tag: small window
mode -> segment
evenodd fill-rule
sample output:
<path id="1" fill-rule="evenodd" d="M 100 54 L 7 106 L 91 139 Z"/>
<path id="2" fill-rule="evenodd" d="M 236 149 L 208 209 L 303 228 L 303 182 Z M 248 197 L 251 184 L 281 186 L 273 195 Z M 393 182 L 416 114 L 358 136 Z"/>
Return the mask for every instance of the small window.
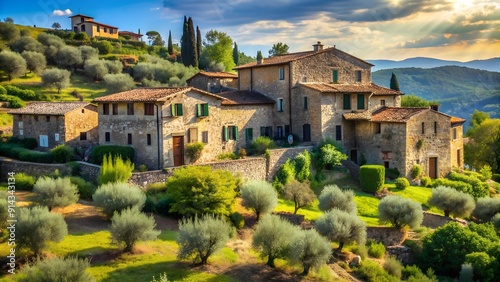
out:
<path id="1" fill-rule="evenodd" d="M 437 134 L 438 129 L 438 125 L 436 121 L 434 123 L 434 133 Z"/>
<path id="2" fill-rule="evenodd" d="M 197 104 L 197 116 L 200 117 L 207 117 L 209 114 L 209 110 L 208 103 L 204 103 L 206 104 Z"/>
<path id="3" fill-rule="evenodd" d="M 338 83 L 338 70 L 332 70 L 332 83 Z"/>
<path id="4" fill-rule="evenodd" d="M 341 125 L 336 125 L 336 139 L 337 141 L 341 141 L 342 139 L 342 129 Z"/>
<path id="5" fill-rule="evenodd" d="M 127 143 L 128 145 L 132 145 L 132 135 L 133 134 L 129 133 L 127 135 Z"/>
<path id="6" fill-rule="evenodd" d="M 42 147 L 48 147 L 48 136 L 46 135 L 39 135 L 39 146 Z"/>
<path id="7" fill-rule="evenodd" d="M 285 72 L 284 67 L 280 67 L 282 68 L 279 68 L 279 80 L 284 80 L 285 76 Z"/>
<path id="8" fill-rule="evenodd" d="M 224 126 L 223 129 L 223 141 L 236 140 L 238 139 L 238 126 Z"/>
<path id="9" fill-rule="evenodd" d="M 375 123 L 375 134 L 380 134 L 381 132 L 381 123 Z"/>
<path id="10" fill-rule="evenodd" d="M 46 122 L 50 122 L 50 116 L 47 115 L 46 118 Z"/>
<path id="11" fill-rule="evenodd" d="M 284 129 L 285 133 L 285 136 L 289 136 L 290 134 L 290 126 L 289 125 L 285 125 Z"/>
<path id="12" fill-rule="evenodd" d="M 425 134 L 425 124 L 423 121 L 421 124 L 421 133 L 424 134 Z"/>
<path id="13" fill-rule="evenodd" d="M 182 116 L 183 114 L 183 109 L 182 104 L 178 103 L 174 104 L 173 102 L 171 105 L 171 108 L 172 116 Z"/>
<path id="14" fill-rule="evenodd" d="M 202 142 L 206 144 L 207 144 L 209 140 L 207 139 L 209 139 L 208 136 L 208 131 L 203 131 L 202 134 Z"/>
<path id="15" fill-rule="evenodd" d="M 85 113 L 85 110 L 83 109 L 82 108 L 81 113 Z"/>
<path id="16" fill-rule="evenodd" d="M 109 103 L 104 103 L 102 104 L 103 106 L 103 115 L 109 115 Z"/>
<path id="17" fill-rule="evenodd" d="M 303 140 L 304 142 L 308 142 L 311 141 L 311 131 L 310 124 L 304 124 L 303 127 Z"/>
<path id="18" fill-rule="evenodd" d="M 386 104 L 386 102 L 383 98 L 381 101 L 380 99 L 380 104 L 381 106 L 385 106 Z"/>
<path id="19" fill-rule="evenodd" d="M 360 110 L 365 109 L 365 104 L 364 95 L 362 94 L 358 94 L 357 97 L 357 109 Z"/>
<path id="20" fill-rule="evenodd" d="M 150 116 L 154 115 L 154 103 L 144 103 L 144 115 L 150 115 Z"/>
<path id="21" fill-rule="evenodd" d="M 453 128 L 453 139 L 457 139 L 457 128 Z"/>
<path id="22" fill-rule="evenodd" d="M 110 34 L 113 34 L 114 31 L 113 28 L 110 28 L 109 31 Z"/>
<path id="23" fill-rule="evenodd" d="M 112 106 L 112 114 L 114 115 L 118 115 L 118 105 L 117 103 L 113 103 Z"/>
<path id="24" fill-rule="evenodd" d="M 82 24 L 81 27 L 81 31 L 83 32 L 87 31 L 86 30 L 85 24 Z"/>
<path id="25" fill-rule="evenodd" d="M 277 105 L 278 109 L 277 107 L 278 112 L 283 112 L 284 110 L 284 103 L 283 98 L 278 98 Z"/>
<path id="26" fill-rule="evenodd" d="M 265 136 L 271 138 L 272 138 L 272 126 L 267 126 L 269 127 L 260 127 L 260 134 L 261 136 Z"/>
<path id="27" fill-rule="evenodd" d="M 24 132 L 21 128 L 19 131 L 19 135 L 22 136 L 23 136 Z"/>
<path id="28" fill-rule="evenodd" d="M 105 142 L 110 142 L 110 132 L 105 132 Z"/>
<path id="29" fill-rule="evenodd" d="M 306 110 L 308 109 L 308 97 L 304 96 L 306 97 L 303 97 L 303 109 Z"/>
<path id="30" fill-rule="evenodd" d="M 284 133 L 283 126 L 277 126 L 277 137 L 281 139 L 284 138 Z"/>
<path id="31" fill-rule="evenodd" d="M 107 28 L 105 26 L 104 28 L 104 32 L 106 33 L 107 32 Z"/>
<path id="32" fill-rule="evenodd" d="M 37 123 L 39 119 L 37 115 L 35 115 L 34 118 L 34 119 Z"/>
<path id="33" fill-rule="evenodd" d="M 245 140 L 248 141 L 252 141 L 253 139 L 253 128 L 246 128 L 245 131 Z"/>
<path id="34" fill-rule="evenodd" d="M 344 94 L 343 97 L 343 109 L 346 110 L 350 110 L 351 108 L 351 99 L 350 94 Z"/>
<path id="35" fill-rule="evenodd" d="M 356 81 L 358 82 L 362 82 L 362 74 L 361 70 L 357 70 L 356 73 Z"/>
<path id="36" fill-rule="evenodd" d="M 100 32 L 100 26 L 97 26 L 97 32 Z"/>
<path id="37" fill-rule="evenodd" d="M 147 144 L 149 147 L 152 143 L 151 134 L 147 134 Z"/>
<path id="38" fill-rule="evenodd" d="M 388 161 L 384 161 L 384 166 L 387 170 L 389 167 L 389 162 Z"/>
<path id="39" fill-rule="evenodd" d="M 84 141 L 87 140 L 87 132 L 80 132 L 80 141 Z"/>
<path id="40" fill-rule="evenodd" d="M 58 137 L 60 137 L 58 133 L 55 133 L 54 138 L 55 141 L 58 142 L 60 138 Z"/>
<path id="41" fill-rule="evenodd" d="M 188 139 L 189 143 L 197 142 L 198 140 L 198 129 L 196 128 L 189 128 L 188 135 L 189 133 Z"/>
<path id="42" fill-rule="evenodd" d="M 127 103 L 127 115 L 134 115 L 134 103 Z"/>

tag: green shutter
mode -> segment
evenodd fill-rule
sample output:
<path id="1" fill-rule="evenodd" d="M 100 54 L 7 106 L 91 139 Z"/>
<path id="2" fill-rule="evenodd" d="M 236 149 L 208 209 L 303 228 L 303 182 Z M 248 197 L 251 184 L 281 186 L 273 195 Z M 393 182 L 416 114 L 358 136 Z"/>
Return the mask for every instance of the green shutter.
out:
<path id="1" fill-rule="evenodd" d="M 228 129 L 225 125 L 223 128 L 223 141 L 228 141 L 229 138 Z"/>
<path id="2" fill-rule="evenodd" d="M 197 117 L 201 117 L 202 115 L 201 108 L 202 110 L 202 104 L 198 104 L 196 105 L 197 113 Z"/>
<path id="3" fill-rule="evenodd" d="M 351 109 L 350 100 L 350 94 L 344 94 L 343 97 L 343 105 L 345 110 Z"/>
<path id="4" fill-rule="evenodd" d="M 364 95 L 362 94 L 358 94 L 357 104 L 357 108 L 360 109 L 364 109 L 365 107 L 364 99 Z"/>
<path id="5" fill-rule="evenodd" d="M 333 70 L 332 73 L 332 82 L 334 83 L 338 83 L 338 70 Z"/>
<path id="6" fill-rule="evenodd" d="M 177 115 L 176 112 L 176 108 L 174 103 L 172 103 L 171 106 L 171 112 L 172 116 L 176 116 Z"/>
<path id="7" fill-rule="evenodd" d="M 239 134 L 238 126 L 234 126 L 233 129 L 234 131 L 233 132 L 234 140 L 237 140 L 238 138 L 238 132 Z"/>
<path id="8" fill-rule="evenodd" d="M 250 141 L 253 140 L 253 128 L 247 128 L 246 131 L 246 141 Z"/>
<path id="9" fill-rule="evenodd" d="M 181 104 L 176 104 L 178 105 L 177 114 L 178 116 L 182 116 L 183 114 L 183 105 Z"/>
<path id="10" fill-rule="evenodd" d="M 204 104 L 203 103 L 204 111 L 204 116 L 209 116 L 209 107 L 208 103 Z"/>
<path id="11" fill-rule="evenodd" d="M 260 136 L 265 136 L 266 134 L 266 127 L 260 127 Z"/>

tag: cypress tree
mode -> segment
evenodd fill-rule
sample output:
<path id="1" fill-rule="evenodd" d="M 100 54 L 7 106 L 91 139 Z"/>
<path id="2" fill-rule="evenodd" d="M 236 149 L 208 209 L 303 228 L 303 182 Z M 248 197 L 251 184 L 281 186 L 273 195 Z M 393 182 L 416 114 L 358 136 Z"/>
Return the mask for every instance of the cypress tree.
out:
<path id="1" fill-rule="evenodd" d="M 187 65 L 187 56 L 186 58 L 188 51 L 187 52 L 188 30 L 188 24 L 186 16 L 184 16 L 183 31 L 182 37 L 181 40 L 181 58 L 184 65 Z"/>
<path id="2" fill-rule="evenodd" d="M 238 46 L 235 41 L 233 51 L 233 59 L 235 64 L 238 65 L 239 57 L 239 53 Z"/>
<path id="3" fill-rule="evenodd" d="M 188 36 L 187 40 L 188 40 L 187 46 L 188 50 L 187 49 L 188 55 L 188 60 L 187 64 L 184 65 L 189 66 L 197 67 L 198 65 L 198 60 L 196 38 L 193 21 L 191 17 L 189 17 L 188 22 Z"/>
<path id="4" fill-rule="evenodd" d="M 172 37 L 171 32 L 169 29 L 168 45 L 168 52 L 171 56 L 173 53 L 173 48 Z"/>
<path id="5" fill-rule="evenodd" d="M 398 81 L 396 76 L 393 72 L 390 80 L 390 89 L 397 90 L 395 91 L 400 91 L 400 89 Z"/>
<path id="6" fill-rule="evenodd" d="M 202 37 L 201 32 L 198 26 L 197 27 L 197 42 L 196 46 L 198 61 L 199 62 L 201 54 L 202 44 Z"/>

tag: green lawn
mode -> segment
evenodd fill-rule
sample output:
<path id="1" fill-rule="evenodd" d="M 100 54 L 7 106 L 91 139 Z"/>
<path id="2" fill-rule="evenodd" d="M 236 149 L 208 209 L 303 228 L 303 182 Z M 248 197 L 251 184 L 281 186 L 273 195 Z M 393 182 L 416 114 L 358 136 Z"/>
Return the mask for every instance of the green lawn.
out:
<path id="1" fill-rule="evenodd" d="M 2 112 L 0 112 L 0 127 L 11 126 L 12 126 L 13 120 L 13 119 L 12 115 Z"/>

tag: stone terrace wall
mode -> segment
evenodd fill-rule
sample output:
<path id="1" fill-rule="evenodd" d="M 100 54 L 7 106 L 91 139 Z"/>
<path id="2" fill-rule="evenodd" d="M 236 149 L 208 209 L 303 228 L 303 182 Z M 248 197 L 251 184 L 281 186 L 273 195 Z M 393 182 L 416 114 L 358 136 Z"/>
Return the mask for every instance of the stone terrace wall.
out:
<path id="1" fill-rule="evenodd" d="M 80 165 L 80 174 L 85 180 L 90 181 L 97 182 L 100 170 L 100 166 L 94 164 L 78 161 L 80 162 L 76 162 Z"/>
<path id="2" fill-rule="evenodd" d="M 220 162 L 206 163 L 201 165 L 207 165 L 211 166 L 214 170 L 219 169 L 227 170 L 232 172 L 235 174 L 240 174 L 243 180 L 266 180 L 266 159 L 261 157 L 257 157 L 255 158 L 248 158 L 237 160 L 232 160 Z"/>
<path id="3" fill-rule="evenodd" d="M 302 146 L 300 147 L 288 148 L 282 149 L 278 149 L 270 150 L 270 157 L 268 163 L 267 173 L 266 180 L 271 181 L 274 176 L 279 168 L 280 165 L 286 162 L 287 159 L 292 159 L 297 155 L 305 150 L 311 152 L 314 146 Z"/>
<path id="4" fill-rule="evenodd" d="M 400 245 L 405 239 L 405 232 L 400 231 L 393 227 L 367 227 L 367 238 L 372 239 L 378 242 L 382 242 L 386 246 Z"/>
<path id="5" fill-rule="evenodd" d="M 2 175 L 0 175 L 0 180 L 6 180 L 8 172 L 21 173 L 25 173 L 34 176 L 40 176 L 49 175 L 54 173 L 57 168 L 60 173 L 70 173 L 71 170 L 70 167 L 63 164 L 55 164 L 35 163 L 19 161 L 7 158 L 0 157 L 0 170 Z"/>
<path id="6" fill-rule="evenodd" d="M 444 225 L 451 221 L 456 222 L 462 225 L 463 226 L 467 226 L 467 221 L 461 219 L 457 219 L 446 217 L 442 215 L 432 213 L 428 212 L 424 212 L 424 217 L 423 221 L 421 225 L 430 228 L 434 229 Z"/>

